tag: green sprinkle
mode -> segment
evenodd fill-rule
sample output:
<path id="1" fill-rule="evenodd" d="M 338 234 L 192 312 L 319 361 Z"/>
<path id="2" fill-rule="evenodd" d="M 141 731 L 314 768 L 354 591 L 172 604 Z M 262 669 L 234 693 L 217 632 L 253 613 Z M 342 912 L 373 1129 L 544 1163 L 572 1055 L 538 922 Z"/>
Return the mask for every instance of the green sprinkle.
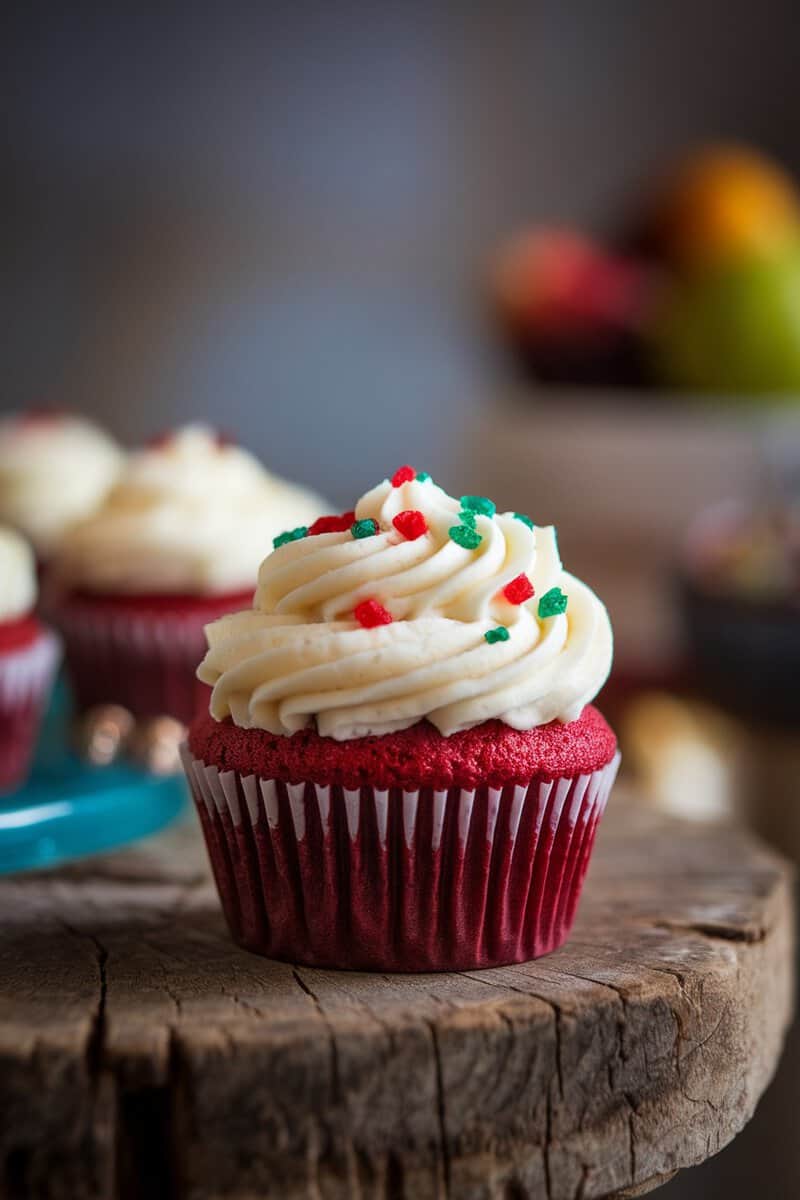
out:
<path id="1" fill-rule="evenodd" d="M 540 598 L 538 606 L 538 616 L 541 618 L 547 618 L 564 613 L 567 609 L 568 597 L 563 593 L 559 587 L 554 587 L 547 592 Z"/>
<path id="2" fill-rule="evenodd" d="M 458 525 L 450 528 L 448 532 L 450 539 L 462 547 L 469 550 L 473 550 L 477 548 L 483 540 L 481 535 L 474 529 L 466 525 Z"/>
<path id="3" fill-rule="evenodd" d="M 431 480 L 431 476 L 428 472 L 423 471 L 416 473 L 416 480 L 421 483 Z"/>
<path id="4" fill-rule="evenodd" d="M 485 497 L 472 495 L 463 495 L 460 501 L 462 509 L 481 514 L 491 518 L 496 514 L 496 506 L 493 501 Z"/>
<path id="5" fill-rule="evenodd" d="M 476 524 L 476 514 L 468 510 L 462 510 L 459 514 L 459 519 L 461 523 L 474 529 Z"/>
<path id="6" fill-rule="evenodd" d="M 509 640 L 510 635 L 508 629 L 502 626 L 499 626 L 487 631 L 484 636 L 487 643 L 492 644 Z"/>
<path id="7" fill-rule="evenodd" d="M 514 518 L 520 521 L 531 529 L 535 528 L 534 527 L 534 523 L 530 517 L 522 513 L 514 512 L 513 514 Z"/>
<path id="8" fill-rule="evenodd" d="M 300 526 L 291 530 L 285 531 L 273 538 L 273 548 L 276 549 L 285 544 L 294 541 L 303 539 L 307 534 L 308 530 L 308 526 Z"/>
<path id="9" fill-rule="evenodd" d="M 354 522 L 351 528 L 351 533 L 354 539 L 361 539 L 378 534 L 378 524 L 374 519 L 368 518 Z"/>

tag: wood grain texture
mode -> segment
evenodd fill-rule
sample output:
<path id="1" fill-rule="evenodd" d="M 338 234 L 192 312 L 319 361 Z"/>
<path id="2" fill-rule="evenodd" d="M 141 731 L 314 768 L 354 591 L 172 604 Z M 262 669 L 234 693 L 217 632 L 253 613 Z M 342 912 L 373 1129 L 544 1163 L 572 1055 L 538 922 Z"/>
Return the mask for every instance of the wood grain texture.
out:
<path id="1" fill-rule="evenodd" d="M 640 1195 L 721 1149 L 748 1120 L 775 1067 L 792 1006 L 792 915 L 790 874 L 781 861 L 740 832 L 669 824 L 616 793 L 601 833 L 574 934 L 566 948 L 537 962 L 515 967 L 444 975 L 387 976 L 321 971 L 263 960 L 236 948 L 228 939 L 193 825 L 122 854 L 56 872 L 0 880 L 0 1197 L 239 1200 L 273 1196 L 286 1200 L 579 1200 Z"/>

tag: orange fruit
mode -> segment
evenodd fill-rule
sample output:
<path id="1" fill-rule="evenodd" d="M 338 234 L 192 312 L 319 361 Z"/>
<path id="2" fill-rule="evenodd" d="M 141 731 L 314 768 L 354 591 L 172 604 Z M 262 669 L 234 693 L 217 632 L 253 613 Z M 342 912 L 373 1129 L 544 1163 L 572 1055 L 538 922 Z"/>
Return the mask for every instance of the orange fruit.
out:
<path id="1" fill-rule="evenodd" d="M 665 256 L 679 267 L 691 269 L 702 268 L 727 260 L 773 249 L 777 244 L 800 231 L 800 204 L 792 178 L 766 157 L 750 149 L 736 146 L 718 146 L 695 152 L 673 174 L 655 207 L 653 225 L 656 241 Z"/>

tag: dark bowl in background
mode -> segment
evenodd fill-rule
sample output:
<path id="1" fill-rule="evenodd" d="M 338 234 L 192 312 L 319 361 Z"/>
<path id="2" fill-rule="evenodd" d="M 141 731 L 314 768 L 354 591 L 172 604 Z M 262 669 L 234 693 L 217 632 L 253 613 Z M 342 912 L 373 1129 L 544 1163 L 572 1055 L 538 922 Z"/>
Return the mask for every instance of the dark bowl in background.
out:
<path id="1" fill-rule="evenodd" d="M 800 726 L 800 605 L 789 600 L 770 600 L 741 597 L 704 589 L 685 575 L 680 582 L 680 604 L 691 671 L 699 691 L 726 710 L 751 721 L 775 723 L 783 729 Z"/>

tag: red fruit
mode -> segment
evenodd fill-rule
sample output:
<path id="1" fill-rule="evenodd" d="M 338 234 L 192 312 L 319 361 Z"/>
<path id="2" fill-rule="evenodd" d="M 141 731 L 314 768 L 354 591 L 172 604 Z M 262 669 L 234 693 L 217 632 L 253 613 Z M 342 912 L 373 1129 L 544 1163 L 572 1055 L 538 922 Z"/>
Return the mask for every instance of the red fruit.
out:
<path id="1" fill-rule="evenodd" d="M 506 318 L 516 327 L 530 334 L 551 340 L 570 340 L 587 332 L 634 328 L 640 325 L 649 286 L 645 269 L 636 261 L 613 253 L 584 235 L 570 230 L 543 229 L 524 234 L 512 241 L 501 254 L 495 273 L 495 290 L 498 302 Z"/>

